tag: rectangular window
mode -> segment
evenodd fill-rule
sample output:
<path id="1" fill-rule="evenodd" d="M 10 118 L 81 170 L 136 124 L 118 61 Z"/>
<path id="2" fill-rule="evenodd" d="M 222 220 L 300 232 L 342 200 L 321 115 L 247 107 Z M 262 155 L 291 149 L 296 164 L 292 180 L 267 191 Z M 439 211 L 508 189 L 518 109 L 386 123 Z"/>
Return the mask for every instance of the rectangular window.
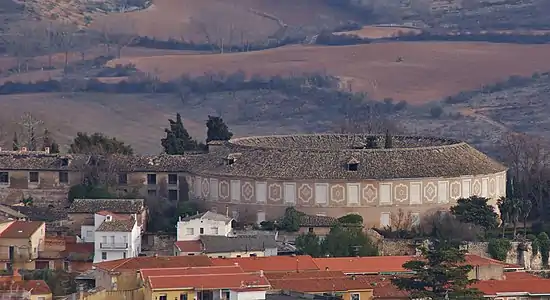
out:
<path id="1" fill-rule="evenodd" d="M 381 219 L 380 224 L 382 228 L 383 228 L 387 227 L 391 225 L 390 220 L 390 213 L 388 212 L 383 212 L 385 213 L 381 213 Z"/>
<path id="2" fill-rule="evenodd" d="M 106 244 L 107 242 L 107 236 L 103 236 L 101 237 L 102 243 Z"/>
<path id="3" fill-rule="evenodd" d="M 204 228 L 200 228 L 200 234 L 204 234 Z"/>
<path id="4" fill-rule="evenodd" d="M 171 201 L 177 201 L 178 199 L 178 190 L 168 190 L 168 199 Z"/>
<path id="5" fill-rule="evenodd" d="M 167 295 L 166 294 L 163 294 L 159 295 L 159 300 L 167 300 Z"/>
<path id="6" fill-rule="evenodd" d="M 119 175 L 118 173 L 118 184 L 121 185 L 126 185 L 128 182 L 128 174 L 124 173 L 120 173 Z"/>
<path id="7" fill-rule="evenodd" d="M 59 174 L 59 182 L 62 183 L 66 184 L 69 183 L 69 177 L 68 172 L 64 171 L 60 171 Z"/>
<path id="8" fill-rule="evenodd" d="M 127 258 L 127 253 L 125 252 L 123 252 L 123 259 Z"/>
<path id="9" fill-rule="evenodd" d="M 183 300 L 188 300 L 188 296 L 187 293 L 182 293 L 181 295 L 180 293 L 180 298 L 178 299 Z"/>
<path id="10" fill-rule="evenodd" d="M 32 183 L 38 183 L 39 181 L 39 174 L 40 173 L 32 171 L 34 172 L 29 172 L 29 182 Z"/>
<path id="11" fill-rule="evenodd" d="M 147 184 L 150 185 L 156 185 L 157 181 L 156 174 L 147 174 Z"/>
<path id="12" fill-rule="evenodd" d="M 218 227 L 212 227 L 211 230 L 213 235 L 218 235 L 219 233 Z"/>
<path id="13" fill-rule="evenodd" d="M 91 241 L 93 238 L 93 232 L 92 230 L 88 230 L 87 232 L 86 230 L 86 240 Z"/>
<path id="14" fill-rule="evenodd" d="M 351 295 L 351 299 L 349 300 L 360 300 L 360 294 L 358 293 L 352 293 Z"/>
<path id="15" fill-rule="evenodd" d="M 414 227 L 418 227 L 420 224 L 420 213 L 416 212 L 412 212 L 414 213 L 411 213 L 412 225 Z"/>
<path id="16" fill-rule="evenodd" d="M 107 252 L 103 252 L 101 253 L 102 257 L 102 260 L 107 260 Z"/>
<path id="17" fill-rule="evenodd" d="M 68 261 L 64 261 L 63 264 L 63 269 L 67 271 L 69 271 L 70 266 L 70 262 Z"/>
<path id="18" fill-rule="evenodd" d="M 155 189 L 151 189 L 149 190 L 148 191 L 148 196 L 155 197 L 157 195 L 157 191 Z"/>
<path id="19" fill-rule="evenodd" d="M 187 228 L 186 231 L 186 235 L 194 235 L 194 228 Z"/>
<path id="20" fill-rule="evenodd" d="M 168 174 L 168 184 L 173 185 L 177 185 L 178 183 L 178 175 L 176 174 Z"/>
<path id="21" fill-rule="evenodd" d="M 8 184 L 9 182 L 9 173 L 7 172 L 0 172 L 0 184 Z"/>

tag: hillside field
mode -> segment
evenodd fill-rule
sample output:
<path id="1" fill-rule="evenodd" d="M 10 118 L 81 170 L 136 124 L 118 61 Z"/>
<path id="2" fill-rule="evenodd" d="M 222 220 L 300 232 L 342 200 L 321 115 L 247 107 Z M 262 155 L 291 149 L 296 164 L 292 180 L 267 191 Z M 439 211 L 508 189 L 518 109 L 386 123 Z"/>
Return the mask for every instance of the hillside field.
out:
<path id="1" fill-rule="evenodd" d="M 230 73 L 242 70 L 250 77 L 254 74 L 269 75 L 284 75 L 307 72 L 323 72 L 340 77 L 349 84 L 354 91 L 364 91 L 376 99 L 390 98 L 408 101 L 412 104 L 422 104 L 467 90 L 477 89 L 484 85 L 494 83 L 505 79 L 512 75 L 528 76 L 535 72 L 545 72 L 550 70 L 550 45 L 530 45 L 450 42 L 397 42 L 347 46 L 292 46 L 256 52 L 209 55 L 170 55 L 154 57 L 130 57 L 111 61 L 110 65 L 134 63 L 140 70 L 153 73 L 165 80 L 176 78 L 185 73 L 196 76 L 209 72 L 223 72 Z M 402 62 L 396 61 L 402 57 Z"/>

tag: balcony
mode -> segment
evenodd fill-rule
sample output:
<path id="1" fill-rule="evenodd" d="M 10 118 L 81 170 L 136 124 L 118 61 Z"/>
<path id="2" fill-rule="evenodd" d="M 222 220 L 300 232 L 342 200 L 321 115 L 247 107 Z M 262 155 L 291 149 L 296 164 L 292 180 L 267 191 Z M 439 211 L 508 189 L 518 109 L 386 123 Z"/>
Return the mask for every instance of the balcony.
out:
<path id="1" fill-rule="evenodd" d="M 127 249 L 128 247 L 128 243 L 100 243 L 100 248 L 103 249 Z"/>

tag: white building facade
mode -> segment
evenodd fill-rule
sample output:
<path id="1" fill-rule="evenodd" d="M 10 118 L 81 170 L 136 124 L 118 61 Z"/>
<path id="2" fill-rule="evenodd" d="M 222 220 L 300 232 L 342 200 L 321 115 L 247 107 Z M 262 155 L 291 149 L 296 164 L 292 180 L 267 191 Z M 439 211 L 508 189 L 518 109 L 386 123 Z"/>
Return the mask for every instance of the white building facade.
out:
<path id="1" fill-rule="evenodd" d="M 94 242 L 94 263 L 126 258 L 137 257 L 141 250 L 141 228 L 137 224 L 136 218 L 118 215 L 108 212 L 101 211 L 94 215 L 94 226 L 82 226 L 82 240 L 85 242 Z M 93 238 L 90 234 L 91 228 L 93 231 Z"/>
<path id="2" fill-rule="evenodd" d="M 199 240 L 201 235 L 228 236 L 232 236 L 232 223 L 233 219 L 223 215 L 207 211 L 207 212 L 184 218 L 180 218 L 177 224 L 177 241 L 192 241 Z"/>

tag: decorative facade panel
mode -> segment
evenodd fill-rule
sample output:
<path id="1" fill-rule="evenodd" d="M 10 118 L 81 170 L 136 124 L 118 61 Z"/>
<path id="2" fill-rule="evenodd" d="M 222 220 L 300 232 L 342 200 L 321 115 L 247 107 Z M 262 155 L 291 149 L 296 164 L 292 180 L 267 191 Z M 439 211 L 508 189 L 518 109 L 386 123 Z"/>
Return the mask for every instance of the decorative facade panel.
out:
<path id="1" fill-rule="evenodd" d="M 294 183 L 284 183 L 284 202 L 286 203 L 295 204 L 296 202 L 296 184 Z"/>
<path id="2" fill-rule="evenodd" d="M 481 196 L 481 184 L 480 180 L 476 179 L 473 182 L 472 191 L 472 195 L 479 196 Z"/>
<path id="3" fill-rule="evenodd" d="M 445 181 L 439 181 L 438 184 L 438 203 L 448 203 L 449 201 L 449 194 L 448 192 L 449 182 Z"/>
<path id="4" fill-rule="evenodd" d="M 502 194 L 500 194 L 501 188 L 501 175 L 500 175 L 496 177 L 495 184 L 495 196 L 498 197 Z"/>
<path id="5" fill-rule="evenodd" d="M 452 181 L 450 185 L 450 198 L 455 201 L 461 197 L 461 189 L 460 182 L 458 181 Z"/>
<path id="6" fill-rule="evenodd" d="M 315 186 L 315 203 L 321 205 L 326 205 L 328 202 L 328 184 L 326 183 L 316 183 Z"/>
<path id="7" fill-rule="evenodd" d="M 496 181 L 494 177 L 489 179 L 489 197 L 495 197 L 496 195 L 496 189 L 497 191 L 496 185 Z"/>
<path id="8" fill-rule="evenodd" d="M 396 184 L 394 190 L 394 197 L 397 202 L 404 202 L 408 201 L 409 197 L 409 190 L 408 185 L 400 183 L 398 184 Z"/>
<path id="9" fill-rule="evenodd" d="M 488 178 L 483 178 L 482 181 L 482 189 L 481 196 L 484 197 L 488 197 Z"/>
<path id="10" fill-rule="evenodd" d="M 259 224 L 265 221 L 266 221 L 266 215 L 264 211 L 258 211 L 257 214 L 257 224 Z"/>
<path id="11" fill-rule="evenodd" d="M 245 202 L 253 202 L 254 198 L 254 187 L 251 182 L 247 181 L 245 181 L 242 185 L 241 189 L 242 199 Z"/>
<path id="12" fill-rule="evenodd" d="M 345 189 L 344 185 L 340 184 L 335 184 L 330 187 L 330 197 L 331 205 L 340 206 L 345 204 L 345 200 L 346 196 Z"/>
<path id="13" fill-rule="evenodd" d="M 309 206 L 313 204 L 313 189 L 310 184 L 304 183 L 299 186 L 298 191 L 298 196 L 299 202 L 303 205 L 307 205 Z"/>
<path id="14" fill-rule="evenodd" d="M 351 205 L 356 206 L 360 204 L 360 184 L 358 183 L 350 183 L 348 184 L 347 185 L 347 204 L 351 206 Z"/>
<path id="15" fill-rule="evenodd" d="M 422 183 L 420 182 L 411 182 L 410 185 L 410 204 L 413 205 L 417 205 L 422 204 Z"/>
<path id="16" fill-rule="evenodd" d="M 424 198 L 425 202 L 433 202 L 436 200 L 437 194 L 437 188 L 434 182 L 428 182 L 424 187 Z"/>
<path id="17" fill-rule="evenodd" d="M 241 198 L 241 185 L 240 180 L 232 180 L 230 181 L 231 185 L 231 201 L 234 202 L 240 202 Z"/>
<path id="18" fill-rule="evenodd" d="M 228 202 L 229 200 L 229 183 L 225 180 L 221 180 L 219 184 L 219 197 L 220 201 L 224 202 Z"/>
<path id="19" fill-rule="evenodd" d="M 378 193 L 377 189 L 374 185 L 369 183 L 364 186 L 362 190 L 362 195 L 363 199 L 367 204 L 371 204 L 376 202 L 378 197 Z"/>
<path id="20" fill-rule="evenodd" d="M 380 202 L 379 202 L 381 205 L 385 205 L 392 204 L 392 184 L 390 183 L 380 183 Z"/>
<path id="21" fill-rule="evenodd" d="M 207 199 L 209 198 L 210 190 L 210 186 L 208 178 L 204 178 L 201 185 L 202 187 L 202 198 L 203 196 L 206 200 Z"/>
<path id="22" fill-rule="evenodd" d="M 256 201 L 259 203 L 266 203 L 267 199 L 267 183 L 265 182 L 256 182 Z"/>
<path id="23" fill-rule="evenodd" d="M 466 180 L 462 180 L 462 191 L 461 198 L 469 198 L 471 195 L 471 180 L 469 179 L 464 179 Z"/>
<path id="24" fill-rule="evenodd" d="M 278 203 L 282 202 L 283 193 L 281 184 L 279 183 L 270 183 L 268 187 L 268 201 L 274 203 Z"/>
<path id="25" fill-rule="evenodd" d="M 210 179 L 210 199 L 213 201 L 217 201 L 219 196 L 219 183 L 217 179 Z"/>
<path id="26" fill-rule="evenodd" d="M 202 178 L 200 177 L 196 177 L 195 180 L 195 196 L 200 197 L 202 197 L 202 187 L 201 189 L 202 183 Z"/>

